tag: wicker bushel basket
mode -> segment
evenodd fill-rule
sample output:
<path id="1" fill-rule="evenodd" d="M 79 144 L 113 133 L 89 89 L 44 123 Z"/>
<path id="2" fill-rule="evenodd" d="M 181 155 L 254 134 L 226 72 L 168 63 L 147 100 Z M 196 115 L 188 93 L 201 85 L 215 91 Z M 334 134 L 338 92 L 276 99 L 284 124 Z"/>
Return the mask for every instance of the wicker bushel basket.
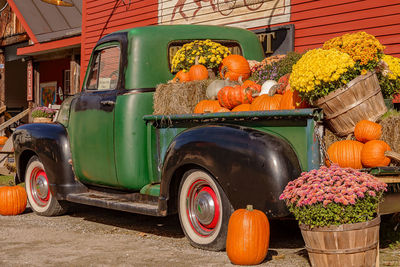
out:
<path id="1" fill-rule="evenodd" d="M 367 74 L 358 76 L 347 84 L 344 88 L 339 89 L 332 92 L 326 96 L 321 98 L 316 101 L 317 106 L 323 109 L 325 115 L 324 119 L 326 124 L 333 133 L 339 136 L 345 136 L 353 132 L 357 122 L 361 120 L 368 120 L 375 121 L 387 111 L 376 74 L 369 71 Z"/>
<path id="2" fill-rule="evenodd" d="M 347 224 L 335 226 L 310 228 L 304 225 L 300 225 L 301 232 L 306 245 L 312 267 L 341 267 L 350 266 L 355 267 L 376 266 L 378 251 L 379 232 L 380 222 L 380 216 L 370 221 L 352 224 Z"/>

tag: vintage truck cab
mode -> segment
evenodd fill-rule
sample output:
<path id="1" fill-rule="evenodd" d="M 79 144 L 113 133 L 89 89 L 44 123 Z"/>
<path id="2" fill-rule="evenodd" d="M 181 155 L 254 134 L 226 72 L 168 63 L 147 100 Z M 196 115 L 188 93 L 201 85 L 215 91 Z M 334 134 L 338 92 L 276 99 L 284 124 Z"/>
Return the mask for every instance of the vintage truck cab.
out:
<path id="1" fill-rule="evenodd" d="M 173 49 L 193 40 L 210 39 L 227 46 L 249 60 L 262 60 L 264 56 L 262 48 L 256 35 L 248 30 L 229 27 L 213 26 L 177 25 L 173 26 L 152 26 L 125 30 L 113 33 L 99 40 L 92 53 L 81 92 L 65 100 L 54 123 L 44 124 L 29 124 L 19 127 L 13 135 L 17 171 L 16 182 L 25 182 L 29 202 L 33 210 L 39 215 L 52 216 L 63 214 L 70 202 L 78 203 L 155 216 L 165 216 L 178 211 L 182 228 L 193 246 L 218 251 L 224 248 L 229 217 L 234 210 L 250 204 L 266 213 L 269 218 L 286 217 L 289 213 L 279 196 L 288 182 L 298 176 L 301 172 L 319 167 L 322 161 L 318 139 L 315 135 L 322 118 L 322 111 L 313 109 L 205 114 L 180 114 L 167 116 L 153 115 L 153 95 L 157 85 L 172 79 L 170 60 Z"/>

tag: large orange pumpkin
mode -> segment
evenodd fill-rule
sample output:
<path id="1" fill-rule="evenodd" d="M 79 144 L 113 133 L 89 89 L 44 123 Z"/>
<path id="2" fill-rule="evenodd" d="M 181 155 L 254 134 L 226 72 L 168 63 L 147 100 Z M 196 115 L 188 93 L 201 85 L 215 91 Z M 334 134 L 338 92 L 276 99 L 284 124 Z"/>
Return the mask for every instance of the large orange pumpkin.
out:
<path id="1" fill-rule="evenodd" d="M 297 90 L 293 90 L 289 89 L 285 91 L 282 98 L 280 106 L 280 109 L 293 109 L 300 108 L 304 106 L 304 103 L 300 97 Z"/>
<path id="2" fill-rule="evenodd" d="M 253 265 L 261 263 L 266 257 L 269 245 L 270 230 L 269 223 L 266 215 L 261 211 L 253 209 L 252 205 L 248 205 L 246 209 L 237 209 L 231 216 L 228 225 L 228 230 L 226 244 L 226 251 L 231 263 L 239 265 Z"/>
<path id="3" fill-rule="evenodd" d="M 211 113 L 216 112 L 221 109 L 221 107 L 218 101 L 219 100 L 202 100 L 196 105 L 194 109 L 194 113 Z"/>
<path id="4" fill-rule="evenodd" d="M 251 104 L 242 104 L 237 106 L 230 111 L 234 112 L 247 111 L 249 111 L 250 110 Z"/>
<path id="5" fill-rule="evenodd" d="M 242 56 L 240 55 L 229 55 L 223 59 L 222 62 L 220 69 L 220 74 L 221 78 L 225 79 L 228 78 L 233 81 L 237 81 L 241 76 L 242 80 L 246 80 L 250 75 L 250 69 L 248 61 Z"/>
<path id="6" fill-rule="evenodd" d="M 360 142 L 352 140 L 343 140 L 335 142 L 329 147 L 327 151 L 329 158 L 333 163 L 337 163 L 341 167 L 348 167 L 356 169 L 362 169 L 361 156 L 361 151 L 363 148 L 364 144 Z M 330 165 L 328 161 L 327 163 L 328 167 Z"/>
<path id="7" fill-rule="evenodd" d="M 361 152 L 361 159 L 362 163 L 365 167 L 369 167 L 388 166 L 390 163 L 391 159 L 385 155 L 386 150 L 387 151 L 391 151 L 391 149 L 389 145 L 385 142 L 381 140 L 371 140 L 364 144 L 363 148 Z"/>
<path id="8" fill-rule="evenodd" d="M 24 188 L 20 186 L 3 186 L 5 187 L 0 187 L 0 215 L 17 215 L 21 213 L 25 210 L 27 203 L 27 196 L 26 192 Z"/>
<path id="9" fill-rule="evenodd" d="M 250 104 L 253 100 L 253 99 L 252 95 L 253 91 L 242 87 L 243 86 L 237 85 L 233 87 L 229 86 L 227 86 L 223 87 L 218 93 L 217 95 L 219 102 L 221 106 L 226 108 L 231 109 L 241 104 Z"/>
<path id="10" fill-rule="evenodd" d="M 376 140 L 380 138 L 382 133 L 382 126 L 379 124 L 371 121 L 365 120 L 361 120 L 355 125 L 354 134 L 357 140 L 364 143 L 372 140 Z"/>
<path id="11" fill-rule="evenodd" d="M 259 96 L 254 99 L 251 105 L 251 109 L 252 111 L 271 110 L 277 110 L 280 108 L 280 104 L 282 99 L 282 95 L 278 94 L 276 94 L 272 97 L 266 94 Z"/>
<path id="12" fill-rule="evenodd" d="M 204 65 L 198 64 L 191 66 L 189 70 L 189 76 L 191 81 L 199 80 L 203 80 L 207 79 L 209 74 L 207 69 Z"/>
<path id="13" fill-rule="evenodd" d="M 180 70 L 175 76 L 173 79 L 173 82 L 187 82 L 191 80 L 190 77 L 189 72 L 188 72 L 184 70 Z"/>

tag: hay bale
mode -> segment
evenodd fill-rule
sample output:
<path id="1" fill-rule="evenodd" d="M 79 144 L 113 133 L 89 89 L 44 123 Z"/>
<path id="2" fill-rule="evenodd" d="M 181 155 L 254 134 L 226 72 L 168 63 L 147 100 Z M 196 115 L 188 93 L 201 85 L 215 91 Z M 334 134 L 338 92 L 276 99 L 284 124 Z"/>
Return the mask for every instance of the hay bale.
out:
<path id="1" fill-rule="evenodd" d="M 206 90 L 208 86 L 213 80 L 204 80 L 200 81 L 194 81 L 183 83 L 173 83 L 161 84 L 157 86 L 154 96 L 154 110 L 153 115 L 188 114 L 193 113 L 194 108 L 198 102 L 206 99 Z"/>
<path id="2" fill-rule="evenodd" d="M 398 152 L 400 153 L 400 114 L 399 112 L 395 112 L 391 111 L 393 112 L 388 112 L 388 114 L 382 118 L 380 122 L 379 122 L 382 126 L 382 133 L 381 140 L 385 141 L 391 148 L 393 151 Z"/>

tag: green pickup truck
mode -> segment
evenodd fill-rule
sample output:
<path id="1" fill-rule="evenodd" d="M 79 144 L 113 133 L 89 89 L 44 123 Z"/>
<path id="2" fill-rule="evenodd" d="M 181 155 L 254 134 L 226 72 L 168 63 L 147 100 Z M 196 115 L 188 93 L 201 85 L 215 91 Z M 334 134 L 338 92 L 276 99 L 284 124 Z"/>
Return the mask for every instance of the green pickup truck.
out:
<path id="1" fill-rule="evenodd" d="M 22 125 L 14 132 L 13 138 L 17 168 L 16 182 L 25 182 L 30 205 L 38 215 L 53 216 L 63 214 L 71 202 L 155 216 L 166 216 L 177 212 L 183 229 L 192 245 L 203 249 L 218 250 L 224 249 L 229 217 L 233 211 L 251 204 L 257 209 L 264 211 L 269 218 L 282 218 L 290 214 L 279 197 L 287 183 L 297 177 L 301 172 L 318 168 L 323 161 L 318 135 L 322 130 L 322 111 L 317 109 L 201 114 L 153 115 L 153 95 L 157 85 L 172 79 L 170 60 L 172 51 L 185 43 L 200 39 L 210 39 L 232 48 L 249 60 L 261 61 L 264 57 L 262 48 L 256 34 L 243 29 L 215 26 L 176 25 L 172 26 L 152 26 L 125 30 L 113 33 L 99 40 L 91 56 L 81 93 L 74 95 L 63 102 L 55 123 Z"/>

